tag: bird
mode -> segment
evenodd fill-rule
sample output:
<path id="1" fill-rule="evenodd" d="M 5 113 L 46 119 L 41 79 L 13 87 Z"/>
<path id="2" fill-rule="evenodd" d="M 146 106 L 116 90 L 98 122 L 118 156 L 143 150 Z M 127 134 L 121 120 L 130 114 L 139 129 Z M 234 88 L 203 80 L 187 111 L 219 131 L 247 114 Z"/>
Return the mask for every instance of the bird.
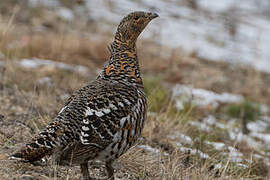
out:
<path id="1" fill-rule="evenodd" d="M 74 165 L 80 166 L 82 176 L 83 180 L 94 179 L 89 176 L 88 162 L 95 161 L 102 161 L 105 165 L 108 179 L 114 179 L 114 173 L 113 162 L 133 146 L 141 135 L 147 115 L 147 100 L 141 76 L 136 46 L 136 40 L 151 20 L 158 17 L 158 14 L 153 12 L 136 11 L 130 13 L 122 19 L 116 30 L 113 41 L 108 47 L 110 53 L 110 57 L 102 70 L 95 79 L 73 93 L 64 104 L 63 108 L 59 112 L 57 116 L 50 123 L 19 150 L 10 155 L 10 159 L 20 160 L 26 162 L 33 162 L 41 160 L 42 158 L 51 156 L 56 164 L 65 166 Z"/>

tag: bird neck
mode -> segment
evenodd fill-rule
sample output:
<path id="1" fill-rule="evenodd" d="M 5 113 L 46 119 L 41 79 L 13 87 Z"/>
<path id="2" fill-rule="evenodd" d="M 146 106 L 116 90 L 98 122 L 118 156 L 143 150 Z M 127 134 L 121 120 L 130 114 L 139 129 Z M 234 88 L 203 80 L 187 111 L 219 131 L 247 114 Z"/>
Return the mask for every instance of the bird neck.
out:
<path id="1" fill-rule="evenodd" d="M 140 31 L 133 31 L 133 32 L 126 30 L 123 31 L 123 29 L 127 29 L 124 25 L 123 23 L 119 23 L 121 24 L 119 25 L 117 30 L 115 34 L 115 41 L 113 41 L 121 44 L 124 44 L 129 47 L 131 48 L 136 46 L 136 42 L 138 37 L 140 33 Z"/>
<path id="2" fill-rule="evenodd" d="M 123 81 L 131 83 L 135 85 L 140 86 L 142 85 L 142 80 L 140 76 L 140 71 L 139 64 L 137 56 L 136 46 L 130 46 L 127 44 L 122 42 L 115 39 L 114 41 L 109 48 L 110 54 L 111 54 L 109 62 L 105 66 L 102 74 L 104 78 Z"/>

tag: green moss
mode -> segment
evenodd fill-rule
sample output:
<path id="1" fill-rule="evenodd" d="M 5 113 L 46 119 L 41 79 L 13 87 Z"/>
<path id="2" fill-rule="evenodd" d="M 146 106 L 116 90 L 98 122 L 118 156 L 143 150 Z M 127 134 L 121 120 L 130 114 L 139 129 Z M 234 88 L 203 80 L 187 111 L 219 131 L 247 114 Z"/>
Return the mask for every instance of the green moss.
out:
<path id="1" fill-rule="evenodd" d="M 245 101 L 239 104 L 237 104 L 229 105 L 224 108 L 224 112 L 231 117 L 245 119 L 248 121 L 254 121 L 258 119 L 258 118 L 261 114 L 261 112 L 259 104 L 253 102 L 248 100 L 245 100 Z"/>
<path id="2" fill-rule="evenodd" d="M 161 84 L 161 80 L 157 77 L 152 77 L 148 78 L 144 78 L 144 82 L 145 92 L 147 96 L 148 99 L 149 111 L 154 112 L 159 112 L 167 110 L 168 107 L 170 103 L 170 98 L 168 90 L 164 88 Z"/>

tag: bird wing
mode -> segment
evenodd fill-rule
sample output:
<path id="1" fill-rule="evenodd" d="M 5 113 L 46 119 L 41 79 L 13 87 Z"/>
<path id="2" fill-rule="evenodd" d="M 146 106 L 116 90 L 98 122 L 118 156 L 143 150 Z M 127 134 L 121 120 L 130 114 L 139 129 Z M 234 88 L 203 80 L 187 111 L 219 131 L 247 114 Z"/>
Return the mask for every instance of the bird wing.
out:
<path id="1" fill-rule="evenodd" d="M 122 127 L 121 119 L 124 119 L 133 114 L 139 99 L 139 95 L 136 88 L 131 86 L 127 86 L 117 83 L 103 83 L 98 89 L 92 97 L 86 104 L 86 107 L 84 112 L 84 116 L 80 124 L 80 139 L 81 143 L 86 145 L 91 144 L 98 147 L 102 148 L 108 143 L 101 144 L 105 142 L 111 143 L 115 135 Z"/>

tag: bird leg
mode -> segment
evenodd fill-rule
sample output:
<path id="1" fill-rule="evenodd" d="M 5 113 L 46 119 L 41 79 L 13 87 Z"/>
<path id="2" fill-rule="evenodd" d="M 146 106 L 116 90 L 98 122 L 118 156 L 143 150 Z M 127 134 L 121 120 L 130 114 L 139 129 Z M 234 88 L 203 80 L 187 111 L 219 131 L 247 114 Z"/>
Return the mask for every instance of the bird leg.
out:
<path id="1" fill-rule="evenodd" d="M 112 161 L 108 161 L 110 162 L 106 162 L 106 168 L 108 176 L 108 179 L 113 180 L 114 180 L 114 170 L 112 166 Z"/>
<path id="2" fill-rule="evenodd" d="M 83 180 L 90 180 L 90 178 L 88 168 L 88 162 L 83 162 L 85 163 L 80 164 L 81 171 L 83 176 Z"/>

